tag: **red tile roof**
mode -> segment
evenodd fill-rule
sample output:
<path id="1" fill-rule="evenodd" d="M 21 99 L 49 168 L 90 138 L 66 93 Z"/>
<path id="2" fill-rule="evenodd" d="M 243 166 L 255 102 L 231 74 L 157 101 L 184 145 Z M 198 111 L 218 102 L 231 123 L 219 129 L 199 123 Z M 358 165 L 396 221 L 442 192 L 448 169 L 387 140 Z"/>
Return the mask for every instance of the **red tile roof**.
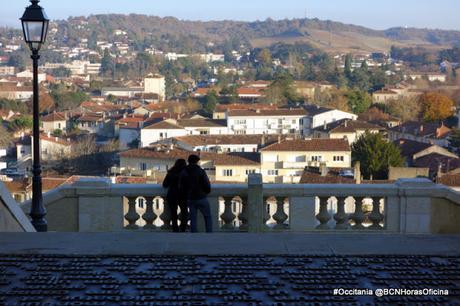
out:
<path id="1" fill-rule="evenodd" d="M 263 90 L 259 88 L 254 88 L 242 87 L 237 89 L 237 94 L 240 96 L 255 96 L 259 97 L 263 95 Z"/>
<path id="2" fill-rule="evenodd" d="M 237 117 L 253 117 L 258 116 L 256 117 L 278 116 L 306 116 L 307 112 L 303 109 L 271 109 L 273 110 L 262 109 L 256 110 L 251 109 L 247 110 L 229 110 L 228 112 L 228 116 Z"/>
<path id="3" fill-rule="evenodd" d="M 450 135 L 451 129 L 447 127 L 442 123 L 441 124 L 437 123 L 429 123 L 423 122 L 409 121 L 391 129 L 391 131 L 396 132 L 417 136 L 432 137 L 430 138 L 443 139 Z"/>
<path id="4" fill-rule="evenodd" d="M 173 121 L 165 120 L 157 123 L 155 123 L 145 128 L 146 129 L 158 129 L 162 130 L 165 129 L 178 129 L 180 130 L 185 129 L 181 126 L 180 126 L 174 122 Z"/>
<path id="5" fill-rule="evenodd" d="M 447 174 L 442 176 L 436 181 L 440 184 L 441 184 L 452 187 L 460 187 L 460 174 Z"/>
<path id="6" fill-rule="evenodd" d="M 414 166 L 420 168 L 429 168 L 431 173 L 436 173 L 439 169 L 440 166 L 443 173 L 446 173 L 456 169 L 460 168 L 460 159 L 456 158 L 450 157 L 436 153 L 430 153 L 432 154 L 425 155 L 419 158 L 414 161 Z"/>
<path id="7" fill-rule="evenodd" d="M 153 159 L 166 160 L 187 159 L 190 154 L 196 154 L 200 156 L 202 161 L 213 161 L 217 165 L 260 165 L 260 154 L 256 153 L 230 153 L 226 154 L 203 152 L 192 152 L 178 149 L 168 150 L 158 150 L 151 148 L 145 148 L 141 149 L 134 149 L 120 153 L 120 157 L 125 158 L 136 158 Z"/>
<path id="8" fill-rule="evenodd" d="M 49 138 L 47 134 L 41 134 L 40 136 L 40 140 L 43 141 L 53 142 L 54 143 L 66 146 L 68 146 L 72 145 L 72 142 L 69 140 L 57 137 L 50 136 Z"/>
<path id="9" fill-rule="evenodd" d="M 259 103 L 248 104 L 240 103 L 236 103 L 232 104 L 218 104 L 215 109 L 215 112 L 225 112 L 228 110 L 258 110 L 256 109 L 265 110 L 274 110 L 278 109 L 278 105 L 274 105 Z"/>
<path id="10" fill-rule="evenodd" d="M 274 152 L 286 152 L 290 151 L 297 152 L 340 152 L 344 151 L 348 152 L 351 151 L 348 141 L 341 139 L 318 139 L 304 140 L 301 139 L 297 140 L 285 140 L 278 143 L 273 144 L 261 150 L 267 152 L 273 151 Z"/>
<path id="11" fill-rule="evenodd" d="M 46 122 L 62 121 L 66 121 L 66 117 L 64 113 L 51 113 L 41 118 L 41 121 Z"/>
<path id="12" fill-rule="evenodd" d="M 188 144 L 192 146 L 217 145 L 221 145 L 225 144 L 230 145 L 248 145 L 252 144 L 257 145 L 266 145 L 274 143 L 278 140 L 278 135 L 186 135 L 188 136 L 174 137 L 175 140 Z"/>

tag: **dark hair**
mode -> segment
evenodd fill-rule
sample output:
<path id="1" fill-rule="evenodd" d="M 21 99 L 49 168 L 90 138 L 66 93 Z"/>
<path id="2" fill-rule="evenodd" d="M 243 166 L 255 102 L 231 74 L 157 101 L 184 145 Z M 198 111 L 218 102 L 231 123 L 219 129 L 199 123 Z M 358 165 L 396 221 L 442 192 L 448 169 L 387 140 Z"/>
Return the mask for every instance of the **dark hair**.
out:
<path id="1" fill-rule="evenodd" d="M 192 156 L 191 154 L 188 158 L 188 163 L 191 164 L 196 164 L 200 161 L 200 157 L 197 155 L 192 154 Z"/>
<path id="2" fill-rule="evenodd" d="M 187 165 L 185 159 L 177 159 L 174 165 L 169 171 L 170 172 L 181 172 L 186 166 Z"/>

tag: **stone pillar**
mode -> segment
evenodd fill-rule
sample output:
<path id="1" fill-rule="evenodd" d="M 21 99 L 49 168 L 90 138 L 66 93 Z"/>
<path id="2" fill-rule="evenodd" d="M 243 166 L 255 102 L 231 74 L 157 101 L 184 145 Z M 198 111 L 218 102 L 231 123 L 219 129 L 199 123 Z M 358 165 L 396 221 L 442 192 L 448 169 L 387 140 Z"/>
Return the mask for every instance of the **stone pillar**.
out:
<path id="1" fill-rule="evenodd" d="M 401 232 L 406 233 L 427 234 L 431 232 L 431 204 L 433 195 L 432 194 L 437 187 L 433 182 L 427 179 L 419 178 L 413 179 L 399 179 L 396 183 L 398 189 L 398 193 L 400 197 L 401 213 L 400 217 L 401 219 Z"/>
<path id="2" fill-rule="evenodd" d="M 78 224 L 78 232 L 103 232 L 120 231 L 124 229 L 124 224 L 128 225 L 129 221 L 124 217 L 129 211 L 128 200 L 124 201 L 123 197 L 112 195 L 110 191 L 111 185 L 110 181 L 106 179 L 82 179 L 73 184 L 72 187 L 75 188 L 75 196 L 77 200 Z M 137 218 L 134 205 L 132 211 L 133 218 Z"/>
<path id="3" fill-rule="evenodd" d="M 313 195 L 308 197 L 291 197 L 289 201 L 289 222 L 291 231 L 311 231 L 315 230 L 316 224 L 315 211 L 316 199 Z"/>
<path id="4" fill-rule="evenodd" d="M 248 177 L 248 199 L 247 208 L 248 230 L 250 232 L 264 232 L 265 226 L 263 223 L 264 213 L 265 209 L 263 201 L 263 180 L 261 174 L 250 174 Z"/>

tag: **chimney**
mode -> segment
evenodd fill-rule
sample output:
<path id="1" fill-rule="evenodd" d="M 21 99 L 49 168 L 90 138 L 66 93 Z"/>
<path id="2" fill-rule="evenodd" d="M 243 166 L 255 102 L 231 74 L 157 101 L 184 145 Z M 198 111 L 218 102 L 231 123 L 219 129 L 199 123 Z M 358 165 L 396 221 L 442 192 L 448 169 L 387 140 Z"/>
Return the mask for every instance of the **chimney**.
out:
<path id="1" fill-rule="evenodd" d="M 51 132 L 47 132 L 47 137 L 50 138 L 51 136 Z"/>
<path id="2" fill-rule="evenodd" d="M 346 129 L 348 126 L 348 120 L 345 120 L 344 125 Z"/>
<path id="3" fill-rule="evenodd" d="M 260 114 L 260 109 L 256 109 L 256 113 L 259 114 Z"/>
<path id="4" fill-rule="evenodd" d="M 261 140 L 261 146 L 264 147 L 266 143 L 265 133 L 264 135 L 263 133 Z"/>
<path id="5" fill-rule="evenodd" d="M 278 144 L 282 143 L 281 142 L 281 135 L 278 135 Z"/>
<path id="6" fill-rule="evenodd" d="M 329 170 L 326 165 L 325 163 L 321 163 L 320 166 L 320 172 L 322 177 L 326 177 L 328 174 Z"/>
<path id="7" fill-rule="evenodd" d="M 323 128 L 325 131 L 327 128 L 327 123 L 328 122 L 324 121 Z"/>
<path id="8" fill-rule="evenodd" d="M 361 184 L 361 174 L 360 165 L 360 161 L 356 161 L 354 167 L 354 178 L 356 182 L 356 184 Z"/>
<path id="9" fill-rule="evenodd" d="M 420 133 L 423 133 L 424 131 L 424 127 L 423 123 L 420 127 Z"/>

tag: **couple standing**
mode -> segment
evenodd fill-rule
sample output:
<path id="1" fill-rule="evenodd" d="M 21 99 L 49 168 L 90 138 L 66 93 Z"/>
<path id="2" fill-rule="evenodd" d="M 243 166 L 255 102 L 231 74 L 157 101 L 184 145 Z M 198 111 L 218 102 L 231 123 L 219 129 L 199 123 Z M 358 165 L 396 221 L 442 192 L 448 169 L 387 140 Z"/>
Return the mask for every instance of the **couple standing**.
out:
<path id="1" fill-rule="evenodd" d="M 185 232 L 187 227 L 188 219 L 188 210 L 190 210 L 191 232 L 197 232 L 197 215 L 198 209 L 203 215 L 205 220 L 206 232 L 212 232 L 212 220 L 209 202 L 208 203 L 207 196 L 211 191 L 211 185 L 208 177 L 205 171 L 198 165 L 200 157 L 196 155 L 190 155 L 188 158 L 188 166 L 184 159 L 178 159 L 173 167 L 169 171 L 163 183 L 163 187 L 168 189 L 166 198 L 169 205 L 171 216 L 172 226 L 173 232 Z M 180 206 L 180 228 L 178 225 L 178 215 L 177 210 Z"/>

